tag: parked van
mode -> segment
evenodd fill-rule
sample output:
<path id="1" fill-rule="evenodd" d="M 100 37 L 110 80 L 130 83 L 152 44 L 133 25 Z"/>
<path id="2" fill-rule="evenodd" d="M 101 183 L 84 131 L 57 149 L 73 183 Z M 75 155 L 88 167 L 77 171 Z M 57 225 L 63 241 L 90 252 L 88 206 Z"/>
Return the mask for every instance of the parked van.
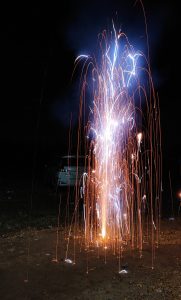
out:
<path id="1" fill-rule="evenodd" d="M 69 156 L 65 156 L 61 157 L 60 166 L 60 167 L 56 174 L 57 182 L 58 187 L 70 186 L 71 187 L 75 186 L 77 184 L 79 185 L 82 178 L 83 174 L 85 171 L 85 157 L 83 156 L 79 156 L 77 159 L 77 156 L 73 155 Z"/>

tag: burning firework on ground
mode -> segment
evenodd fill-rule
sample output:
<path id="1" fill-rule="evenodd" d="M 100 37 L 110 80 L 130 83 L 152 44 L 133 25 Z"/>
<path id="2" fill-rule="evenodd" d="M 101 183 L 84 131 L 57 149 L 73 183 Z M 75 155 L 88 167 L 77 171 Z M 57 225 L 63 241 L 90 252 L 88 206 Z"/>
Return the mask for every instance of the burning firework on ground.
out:
<path id="1" fill-rule="evenodd" d="M 161 194 L 161 155 L 160 122 L 158 99 L 155 95 L 149 63 L 141 52 L 135 51 L 125 34 L 117 31 L 113 24 L 113 31 L 109 34 L 105 31 L 99 35 L 100 50 L 98 56 L 80 55 L 76 60 L 76 65 L 83 63 L 81 79 L 82 87 L 80 106 L 79 128 L 81 128 L 84 120 L 84 110 L 90 104 L 88 99 L 92 99 L 89 114 L 89 119 L 85 128 L 86 171 L 83 176 L 82 194 L 83 198 L 83 215 L 85 243 L 86 247 L 95 246 L 112 249 L 113 253 L 120 252 L 124 245 L 139 249 L 141 254 L 144 240 L 151 241 L 153 251 L 158 242 L 159 230 L 159 221 Z M 78 187 L 74 218 L 76 227 L 79 221 L 75 214 L 79 205 Z M 79 156 L 81 149 L 81 129 L 78 138 L 78 148 L 77 153 Z"/>

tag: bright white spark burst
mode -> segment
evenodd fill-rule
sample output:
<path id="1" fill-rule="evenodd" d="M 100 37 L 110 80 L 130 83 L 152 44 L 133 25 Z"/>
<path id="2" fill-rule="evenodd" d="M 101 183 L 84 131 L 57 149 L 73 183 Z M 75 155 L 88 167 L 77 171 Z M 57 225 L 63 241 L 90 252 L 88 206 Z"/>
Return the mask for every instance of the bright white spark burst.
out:
<path id="1" fill-rule="evenodd" d="M 125 221 L 127 216 L 126 209 L 122 206 L 123 200 L 122 185 L 124 185 L 125 180 L 123 172 L 120 168 L 120 149 L 123 153 L 124 144 L 129 135 L 129 129 L 133 129 L 134 125 L 133 111 L 129 101 L 128 88 L 133 84 L 132 79 L 136 77 L 138 58 L 142 55 L 138 52 L 134 52 L 131 46 L 129 50 L 127 48 L 121 53 L 121 49 L 119 49 L 119 40 L 122 35 L 117 35 L 113 25 L 115 39 L 114 40 L 114 48 L 113 55 L 111 55 L 112 48 L 109 46 L 103 55 L 102 62 L 102 69 L 93 69 L 94 95 L 94 122 L 90 129 L 95 135 L 94 151 L 96 164 L 96 170 L 91 171 L 95 175 L 96 193 L 96 205 L 97 217 L 100 223 L 102 239 L 106 237 L 108 227 L 112 226 L 113 219 L 114 217 L 118 225 Z M 89 55 L 79 55 L 76 61 L 82 59 L 88 59 Z M 85 191 L 85 179 L 82 190 Z M 100 95 L 101 101 L 96 100 Z M 85 210 L 84 212 L 84 220 L 86 217 Z M 142 141 L 139 136 L 139 143 Z"/>
<path id="2" fill-rule="evenodd" d="M 92 90 L 93 102 L 93 107 L 91 111 L 93 118 L 86 135 L 87 139 L 91 136 L 89 143 L 89 154 L 90 160 L 89 171 L 83 175 L 83 185 L 82 192 L 84 199 L 84 206 L 85 236 L 88 241 L 95 241 L 100 240 L 100 235 L 103 240 L 121 241 L 132 239 L 132 244 L 134 244 L 134 234 L 137 233 L 140 247 L 142 247 L 142 204 L 148 200 L 145 194 L 149 194 L 147 187 L 150 188 L 150 184 L 145 184 L 146 180 L 150 181 L 153 185 L 152 172 L 145 176 L 144 169 L 148 171 L 146 167 L 151 160 L 153 153 L 144 149 L 144 157 L 141 157 L 142 144 L 142 140 L 147 138 L 147 147 L 152 148 L 152 140 L 136 130 L 136 116 L 135 95 L 137 91 L 139 95 L 143 89 L 145 98 L 146 93 L 143 86 L 140 85 L 139 72 L 141 68 L 139 65 L 139 59 L 143 55 L 139 52 L 135 52 L 124 33 L 117 34 L 113 24 L 113 37 L 109 46 L 107 34 L 104 30 L 100 40 L 101 50 L 102 55 L 99 64 L 96 59 L 84 54 L 77 57 L 76 63 L 85 58 L 84 69 L 85 73 L 82 94 L 85 95 L 87 86 Z M 92 80 L 91 83 L 87 80 L 90 68 Z M 155 121 L 147 125 L 155 127 L 158 126 Z M 159 186 L 160 174 L 158 170 L 158 188 Z M 154 89 L 151 93 L 155 102 Z M 155 156 L 159 153 L 159 144 Z M 150 210 L 153 217 L 152 205 Z M 155 165 L 155 171 L 159 166 Z M 159 135 L 159 128 L 156 133 Z M 147 105 L 151 107 L 152 103 Z M 141 112 L 141 104 L 139 109 Z"/>

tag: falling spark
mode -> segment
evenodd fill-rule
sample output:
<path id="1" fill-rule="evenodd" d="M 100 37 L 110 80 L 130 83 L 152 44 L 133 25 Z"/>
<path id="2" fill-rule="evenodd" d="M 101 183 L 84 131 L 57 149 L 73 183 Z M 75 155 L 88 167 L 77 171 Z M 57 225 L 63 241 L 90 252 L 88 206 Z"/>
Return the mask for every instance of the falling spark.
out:
<path id="1" fill-rule="evenodd" d="M 141 132 L 137 134 L 138 145 L 140 148 L 140 146 L 142 139 L 142 133 Z"/>

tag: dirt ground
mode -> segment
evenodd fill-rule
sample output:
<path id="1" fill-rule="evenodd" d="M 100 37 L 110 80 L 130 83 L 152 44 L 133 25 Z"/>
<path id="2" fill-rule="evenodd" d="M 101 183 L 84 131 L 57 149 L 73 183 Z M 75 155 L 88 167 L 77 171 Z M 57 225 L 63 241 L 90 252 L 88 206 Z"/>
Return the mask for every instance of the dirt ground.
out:
<path id="1" fill-rule="evenodd" d="M 118 258 L 107 252 L 106 265 L 104 253 L 100 253 L 98 258 L 94 250 L 87 253 L 79 244 L 75 249 L 75 264 L 68 263 L 64 262 L 65 256 L 66 242 L 58 242 L 58 262 L 54 262 L 56 247 L 56 229 L 37 230 L 31 229 L 31 231 L 21 230 L 15 233 L 8 234 L 0 236 L 0 299 L 5 300 L 16 299 L 21 300 L 62 299 L 102 299 L 106 300 L 119 299 L 181 299 L 181 220 L 169 221 L 162 221 L 160 243 L 158 250 L 156 248 L 156 256 L 154 262 L 154 269 L 151 268 L 151 250 L 149 246 L 145 245 L 143 252 L 143 257 L 139 259 L 139 253 L 126 251 L 124 252 L 121 261 L 122 268 L 126 270 L 128 274 L 118 274 Z M 74 253 L 73 248 L 70 244 L 70 249 L 68 258 L 72 259 Z"/>

